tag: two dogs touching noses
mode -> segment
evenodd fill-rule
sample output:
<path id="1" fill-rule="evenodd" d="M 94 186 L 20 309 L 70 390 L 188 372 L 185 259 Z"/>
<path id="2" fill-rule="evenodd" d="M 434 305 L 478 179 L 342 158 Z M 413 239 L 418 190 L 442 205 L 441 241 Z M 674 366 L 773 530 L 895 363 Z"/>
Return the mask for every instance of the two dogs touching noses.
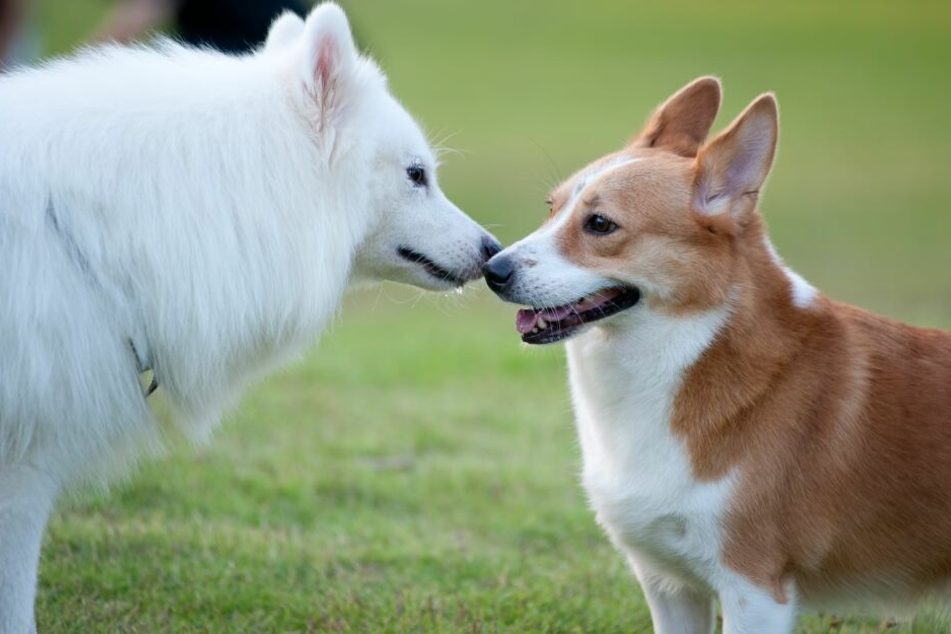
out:
<path id="1" fill-rule="evenodd" d="M 904 326 L 829 300 L 780 262 L 756 206 L 776 149 L 778 116 L 774 97 L 760 96 L 722 134 L 705 141 L 721 103 L 719 81 L 701 77 L 665 102 L 630 144 L 582 169 L 551 193 L 551 217 L 538 231 L 506 249 L 447 199 L 437 184 L 435 157 L 414 119 L 391 95 L 381 69 L 356 51 L 344 12 L 325 2 L 306 17 L 280 16 L 259 51 L 239 58 L 164 42 L 152 47 L 101 47 L 46 66 L 0 75 L 0 306 L 0 491 L 0 634 L 35 632 L 33 608 L 41 543 L 48 517 L 60 493 L 110 478 L 161 446 L 162 433 L 138 381 L 141 369 L 152 369 L 182 435 L 204 439 L 244 387 L 312 343 L 335 314 L 348 287 L 390 279 L 433 291 L 456 288 L 481 275 L 501 299 L 522 305 L 515 326 L 527 344 L 565 342 L 584 464 L 583 483 L 599 521 L 641 581 L 659 634 L 709 634 L 715 627 L 715 599 L 721 602 L 726 634 L 791 632 L 798 607 L 887 598 L 907 601 L 947 587 L 951 565 L 951 335 Z"/>
<path id="2" fill-rule="evenodd" d="M 705 141 L 720 105 L 720 81 L 708 77 L 694 81 L 662 104 L 630 145 L 583 168 L 551 193 L 551 217 L 534 233 L 495 256 L 483 268 L 488 285 L 504 300 L 530 307 L 519 311 L 516 327 L 527 344 L 566 340 L 571 389 L 583 458 L 583 484 L 600 525 L 628 560 L 646 595 L 657 634 L 711 634 L 716 625 L 715 599 L 720 599 L 724 634 L 789 634 L 799 607 L 846 610 L 856 605 L 906 613 L 921 599 L 934 598 L 946 606 L 951 585 L 951 333 L 910 327 L 827 298 L 783 264 L 769 240 L 757 203 L 775 154 L 779 130 L 777 103 L 770 93 L 755 99 L 723 132 Z"/>

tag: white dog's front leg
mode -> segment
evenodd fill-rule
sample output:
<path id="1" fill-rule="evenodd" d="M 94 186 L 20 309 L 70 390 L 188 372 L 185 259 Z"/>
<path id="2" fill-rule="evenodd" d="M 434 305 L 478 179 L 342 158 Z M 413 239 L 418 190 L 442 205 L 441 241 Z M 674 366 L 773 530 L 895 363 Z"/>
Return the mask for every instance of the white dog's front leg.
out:
<path id="1" fill-rule="evenodd" d="M 713 634 L 715 626 L 715 603 L 712 594 L 688 588 L 669 587 L 662 578 L 632 562 L 636 575 L 639 580 L 649 606 L 655 634 Z"/>
<path id="2" fill-rule="evenodd" d="M 796 619 L 796 604 L 795 587 L 790 583 L 785 587 L 786 603 L 779 603 L 774 596 L 764 589 L 756 586 L 737 576 L 728 583 L 720 592 L 720 598 L 723 617 L 723 634 L 792 634 Z"/>
<path id="3" fill-rule="evenodd" d="M 58 489 L 52 479 L 35 469 L 23 467 L 9 467 L 0 471 L 0 634 L 29 634 L 35 632 L 34 606 L 40 551 L 44 529 Z"/>

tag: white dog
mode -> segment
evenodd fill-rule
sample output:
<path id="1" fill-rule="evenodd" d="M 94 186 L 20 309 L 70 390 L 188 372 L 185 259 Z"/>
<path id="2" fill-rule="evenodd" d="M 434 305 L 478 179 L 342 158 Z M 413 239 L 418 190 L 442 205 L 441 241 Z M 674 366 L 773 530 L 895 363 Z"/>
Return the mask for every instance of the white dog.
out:
<path id="1" fill-rule="evenodd" d="M 156 48 L 105 47 L 38 69 L 0 77 L 0 634 L 34 631 L 33 605 L 41 539 L 48 514 L 59 492 L 81 482 L 100 481 L 159 444 L 160 434 L 139 375 L 150 369 L 170 404 L 174 423 L 190 438 L 204 437 L 247 383 L 313 342 L 337 309 L 347 287 L 355 281 L 394 280 L 434 290 L 455 288 L 480 275 L 481 265 L 500 248 L 495 240 L 445 198 L 436 183 L 434 157 L 416 123 L 389 93 L 381 70 L 356 52 L 345 14 L 334 4 L 323 4 L 304 21 L 288 13 L 276 21 L 262 50 L 239 58 L 165 42 Z"/>

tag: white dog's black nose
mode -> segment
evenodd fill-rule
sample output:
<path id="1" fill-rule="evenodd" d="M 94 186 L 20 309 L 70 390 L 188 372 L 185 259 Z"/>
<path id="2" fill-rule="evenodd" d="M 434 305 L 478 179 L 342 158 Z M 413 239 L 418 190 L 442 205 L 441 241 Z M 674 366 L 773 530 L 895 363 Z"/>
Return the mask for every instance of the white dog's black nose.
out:
<path id="1" fill-rule="evenodd" d="M 484 236 L 482 240 L 482 254 L 485 261 L 488 261 L 502 250 L 502 245 L 497 240 L 490 236 Z"/>
<path id="2" fill-rule="evenodd" d="M 504 256 L 501 257 L 497 256 L 491 259 L 483 266 L 482 271 L 488 285 L 496 293 L 502 292 L 511 281 L 515 270 L 515 266 L 513 261 L 510 257 Z"/>

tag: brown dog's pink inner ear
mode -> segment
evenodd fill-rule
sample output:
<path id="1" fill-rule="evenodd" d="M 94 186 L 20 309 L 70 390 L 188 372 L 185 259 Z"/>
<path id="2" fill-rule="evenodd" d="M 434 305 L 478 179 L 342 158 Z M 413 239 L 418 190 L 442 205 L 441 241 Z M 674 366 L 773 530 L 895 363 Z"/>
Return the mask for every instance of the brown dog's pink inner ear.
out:
<path id="1" fill-rule="evenodd" d="M 671 97 L 656 110 L 640 134 L 633 139 L 632 145 L 636 147 L 652 147 L 666 150 L 685 157 L 694 157 L 707 136 L 719 109 L 721 98 L 720 81 L 713 77 L 702 77 L 687 85 Z"/>
<path id="2" fill-rule="evenodd" d="M 697 173 L 695 179 L 692 205 L 695 211 L 704 216 L 730 215 L 735 222 L 743 223 L 747 214 L 755 207 L 759 193 L 769 173 L 774 156 L 778 135 L 778 110 L 774 95 L 764 94 L 755 100 L 728 128 L 700 150 L 697 159 Z"/>

